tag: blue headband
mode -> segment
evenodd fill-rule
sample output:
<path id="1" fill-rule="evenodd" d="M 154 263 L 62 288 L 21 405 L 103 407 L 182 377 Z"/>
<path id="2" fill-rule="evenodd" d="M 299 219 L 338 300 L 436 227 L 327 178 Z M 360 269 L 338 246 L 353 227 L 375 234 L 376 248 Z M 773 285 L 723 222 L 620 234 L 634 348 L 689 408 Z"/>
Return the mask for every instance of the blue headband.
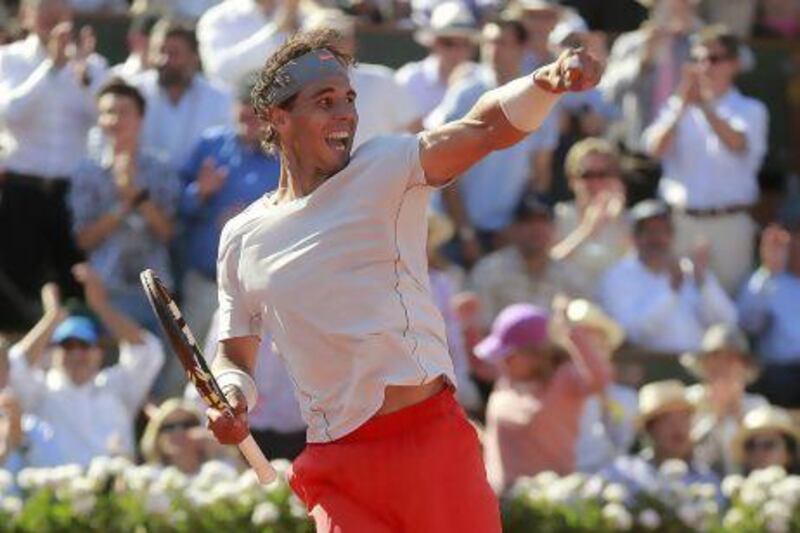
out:
<path id="1" fill-rule="evenodd" d="M 316 49 L 292 60 L 280 68 L 275 76 L 275 80 L 267 94 L 268 105 L 278 105 L 284 102 L 296 94 L 310 83 L 329 76 L 339 74 L 347 76 L 347 70 L 333 53 L 326 49 Z"/>

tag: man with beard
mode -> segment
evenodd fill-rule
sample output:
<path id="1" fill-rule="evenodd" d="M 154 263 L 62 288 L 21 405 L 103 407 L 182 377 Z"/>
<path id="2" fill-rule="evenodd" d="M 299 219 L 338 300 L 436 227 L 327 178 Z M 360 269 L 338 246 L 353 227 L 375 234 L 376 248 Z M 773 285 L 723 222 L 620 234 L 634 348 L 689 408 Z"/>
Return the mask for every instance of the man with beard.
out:
<path id="1" fill-rule="evenodd" d="M 207 129 L 214 126 L 233 126 L 233 100 L 228 92 L 209 83 L 199 71 L 200 67 L 197 41 L 193 30 L 162 19 L 156 26 L 151 37 L 150 57 L 153 68 L 132 81 L 146 98 L 148 110 L 143 126 L 142 135 L 144 145 L 165 152 L 169 157 L 172 166 L 176 171 L 185 163 L 192 150 Z"/>
<path id="2" fill-rule="evenodd" d="M 358 118 L 349 73 L 353 58 L 335 48 L 341 36 L 332 30 L 295 35 L 267 60 L 254 91 L 254 105 L 263 124 L 264 142 L 280 153 L 281 173 L 278 190 L 258 200 L 226 225 L 221 238 L 218 265 L 220 312 L 220 344 L 212 367 L 236 415 L 230 417 L 210 408 L 210 427 L 223 444 L 239 443 L 248 432 L 247 408 L 255 405 L 257 393 L 253 377 L 263 328 L 268 329 L 293 381 L 308 430 L 309 445 L 295 461 L 289 481 L 316 521 L 318 531 L 461 531 L 500 532 L 498 507 L 487 482 L 476 435 L 454 398 L 455 377 L 447 346 L 444 322 L 433 301 L 427 276 L 426 243 L 426 212 L 432 188 L 444 186 L 489 153 L 517 143 L 540 125 L 562 92 L 584 90 L 598 84 L 600 65 L 584 51 L 567 51 L 555 62 L 486 93 L 464 118 L 416 135 L 389 135 L 372 138 L 352 153 Z M 571 336 L 582 343 L 579 330 Z"/>

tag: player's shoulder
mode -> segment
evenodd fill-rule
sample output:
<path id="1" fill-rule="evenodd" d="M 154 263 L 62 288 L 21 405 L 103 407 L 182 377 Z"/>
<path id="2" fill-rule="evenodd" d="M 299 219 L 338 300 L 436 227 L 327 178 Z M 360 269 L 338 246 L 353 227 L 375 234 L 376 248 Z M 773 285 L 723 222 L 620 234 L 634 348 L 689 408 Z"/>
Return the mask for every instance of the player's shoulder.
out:
<path id="1" fill-rule="evenodd" d="M 261 217 L 268 212 L 270 206 L 263 195 L 246 207 L 246 208 L 226 222 L 223 227 L 220 238 L 220 249 L 221 251 L 235 244 L 252 231 Z"/>
<path id="2" fill-rule="evenodd" d="M 419 139 L 418 135 L 409 133 L 399 133 L 395 134 L 378 135 L 372 138 L 360 145 L 354 152 L 353 157 L 353 162 L 360 162 L 369 159 L 374 159 L 387 160 L 393 156 L 397 156 L 414 149 L 419 146 Z"/>

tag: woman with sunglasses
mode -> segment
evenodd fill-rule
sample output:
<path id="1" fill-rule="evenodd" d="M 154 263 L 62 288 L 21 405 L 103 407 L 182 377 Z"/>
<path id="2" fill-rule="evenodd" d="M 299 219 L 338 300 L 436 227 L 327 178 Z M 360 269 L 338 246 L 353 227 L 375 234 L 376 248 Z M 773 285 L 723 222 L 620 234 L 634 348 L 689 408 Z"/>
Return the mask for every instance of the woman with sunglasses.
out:
<path id="1" fill-rule="evenodd" d="M 779 407 L 768 405 L 751 411 L 744 419 L 742 427 L 734 443 L 734 453 L 742 466 L 743 473 L 748 474 L 753 471 L 773 466 L 783 467 L 788 473 L 798 473 L 798 443 L 800 436 L 796 425 L 787 411 Z"/>
<path id="2" fill-rule="evenodd" d="M 200 416 L 192 404 L 178 398 L 170 398 L 154 409 L 141 440 L 141 453 L 147 463 L 165 466 L 175 466 L 186 475 L 197 474 L 204 462 L 216 458 L 225 453 L 224 448 L 218 444 L 201 424 Z"/>
<path id="3" fill-rule="evenodd" d="M 575 197 L 574 202 L 564 202 L 556 205 L 555 214 L 559 243 L 553 247 L 551 254 L 554 259 L 568 261 L 585 276 L 589 285 L 595 288 L 606 269 L 618 261 L 629 251 L 631 243 L 629 227 L 624 218 L 626 197 L 617 149 L 608 141 L 598 138 L 586 138 L 572 146 L 566 156 L 565 169 L 569 187 Z"/>

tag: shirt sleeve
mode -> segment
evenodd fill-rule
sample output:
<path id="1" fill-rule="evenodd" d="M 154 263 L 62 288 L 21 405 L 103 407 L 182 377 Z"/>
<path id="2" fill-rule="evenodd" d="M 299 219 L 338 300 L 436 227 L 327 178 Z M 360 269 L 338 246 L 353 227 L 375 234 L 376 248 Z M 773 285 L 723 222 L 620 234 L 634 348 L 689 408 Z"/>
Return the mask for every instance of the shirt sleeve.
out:
<path id="1" fill-rule="evenodd" d="M 25 354 L 22 349 L 15 345 L 9 351 L 9 385 L 19 400 L 23 411 L 26 413 L 35 413 L 46 393 L 45 372 L 40 368 L 30 366 Z"/>
<path id="2" fill-rule="evenodd" d="M 121 342 L 119 346 L 119 362 L 102 373 L 101 381 L 105 380 L 107 386 L 118 394 L 123 402 L 131 412 L 135 412 L 140 408 L 164 362 L 165 356 L 162 344 L 152 333 L 142 329 L 143 342 L 138 344 Z"/>
<path id="3" fill-rule="evenodd" d="M 37 112 L 37 103 L 47 96 L 54 74 L 52 60 L 46 59 L 26 78 L 16 83 L 11 72 L 6 72 L 5 61 L 0 63 L 0 117 L 4 123 L 10 126 L 23 124 L 31 114 Z"/>
<path id="4" fill-rule="evenodd" d="M 178 175 L 170 166 L 164 163 L 157 163 L 155 167 L 156 175 L 149 177 L 148 184 L 150 191 L 151 198 L 169 217 L 173 217 L 176 213 L 179 200 L 181 187 Z"/>
<path id="5" fill-rule="evenodd" d="M 737 301 L 741 327 L 751 334 L 758 335 L 764 332 L 768 325 L 770 317 L 769 302 L 769 296 L 774 290 L 774 278 L 766 268 L 759 268 L 752 275 L 743 289 Z"/>
<path id="6" fill-rule="evenodd" d="M 261 334 L 261 318 L 260 314 L 251 309 L 247 301 L 246 296 L 238 275 L 239 267 L 241 242 L 239 237 L 234 234 L 233 226 L 229 222 L 224 228 L 221 236 L 217 267 L 219 310 L 219 341 L 237 337 L 256 336 L 260 338 Z"/>

